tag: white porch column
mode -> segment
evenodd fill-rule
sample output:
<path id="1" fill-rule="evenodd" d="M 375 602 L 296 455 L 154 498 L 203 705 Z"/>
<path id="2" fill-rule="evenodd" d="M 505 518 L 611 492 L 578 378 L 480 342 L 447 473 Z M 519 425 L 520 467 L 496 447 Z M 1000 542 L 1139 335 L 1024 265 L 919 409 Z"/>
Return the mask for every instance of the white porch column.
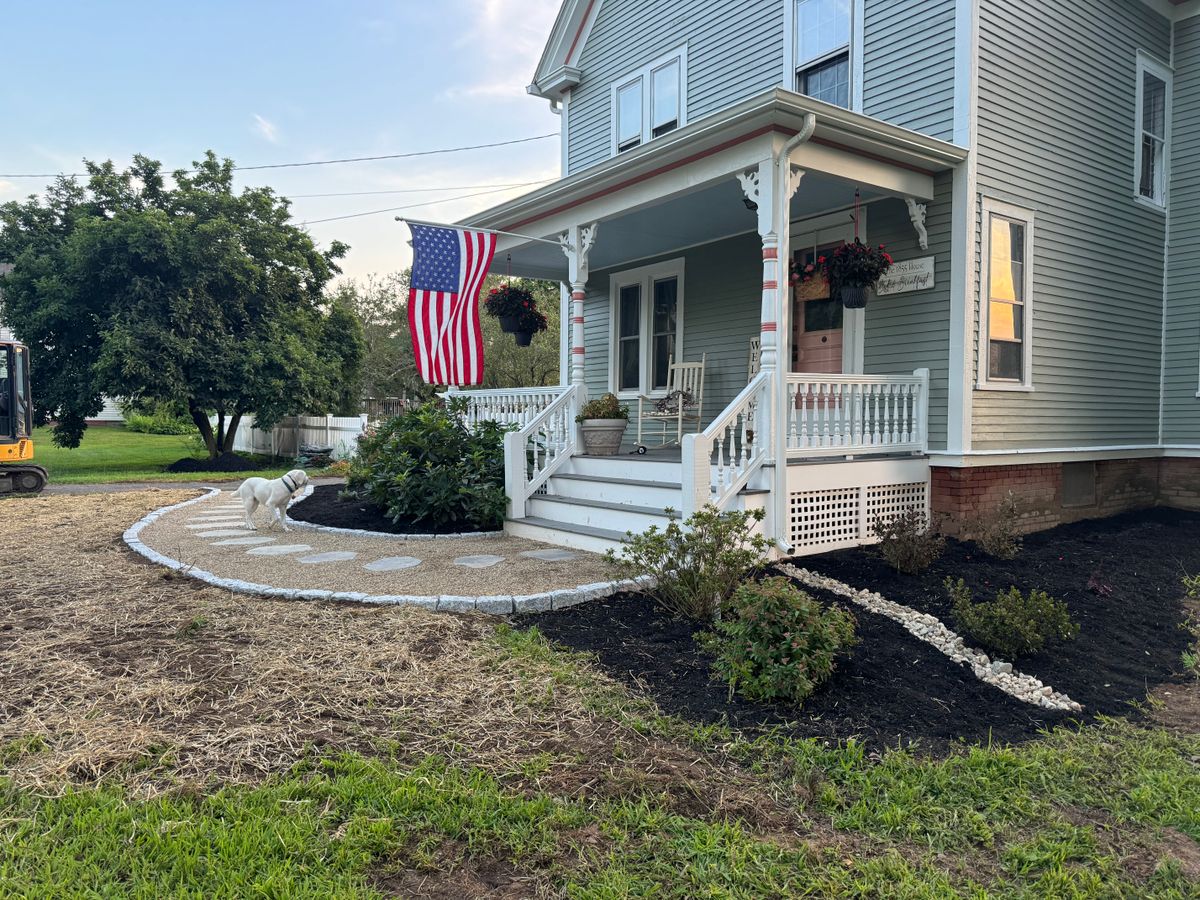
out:
<path id="1" fill-rule="evenodd" d="M 595 240 L 598 223 L 594 222 L 586 226 L 573 226 L 560 237 L 560 243 L 568 261 L 568 275 L 571 293 L 571 349 L 570 384 L 578 386 L 581 402 L 586 399 L 585 372 L 584 305 L 586 286 L 589 274 L 589 255 Z"/>

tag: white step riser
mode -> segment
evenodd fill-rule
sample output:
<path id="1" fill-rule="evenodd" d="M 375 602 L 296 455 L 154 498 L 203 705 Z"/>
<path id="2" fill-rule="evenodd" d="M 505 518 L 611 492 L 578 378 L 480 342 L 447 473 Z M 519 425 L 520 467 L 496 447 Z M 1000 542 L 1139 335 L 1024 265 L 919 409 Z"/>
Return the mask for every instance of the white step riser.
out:
<path id="1" fill-rule="evenodd" d="M 620 546 L 618 542 L 592 536 L 545 528 L 536 525 L 526 524 L 519 520 L 507 520 L 504 526 L 505 533 L 514 536 L 557 546 L 602 554 L 609 549 L 619 552 Z"/>
<path id="2" fill-rule="evenodd" d="M 621 532 L 632 531 L 640 534 L 654 524 L 664 528 L 669 521 L 665 515 L 652 515 L 636 512 L 547 501 L 535 497 L 530 499 L 527 509 L 529 515 L 558 522 L 563 522 L 600 528 Z"/>
<path id="3" fill-rule="evenodd" d="M 566 465 L 566 470 L 571 473 L 609 478 L 616 480 L 631 478 L 642 480 L 676 483 L 680 482 L 682 477 L 682 465 L 678 462 L 649 461 L 635 456 L 622 455 L 611 457 L 572 457 Z"/>
<path id="4" fill-rule="evenodd" d="M 678 510 L 682 502 L 682 488 L 670 488 L 611 482 L 578 481 L 572 478 L 551 478 L 548 491 L 557 496 L 657 508 L 669 507 Z"/>

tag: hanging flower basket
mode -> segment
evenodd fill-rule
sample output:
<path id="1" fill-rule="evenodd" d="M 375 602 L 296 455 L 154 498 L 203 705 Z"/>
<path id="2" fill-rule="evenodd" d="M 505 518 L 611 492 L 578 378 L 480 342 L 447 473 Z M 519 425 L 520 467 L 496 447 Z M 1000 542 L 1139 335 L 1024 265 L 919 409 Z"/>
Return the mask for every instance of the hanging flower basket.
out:
<path id="1" fill-rule="evenodd" d="M 865 308 L 868 303 L 870 287 L 862 286 L 843 285 L 840 290 L 840 295 L 844 308 L 851 309 L 858 309 Z"/>
<path id="2" fill-rule="evenodd" d="M 830 281 L 838 287 L 844 307 L 854 309 L 866 307 L 870 290 L 893 263 L 893 259 L 882 244 L 874 248 L 864 244 L 856 237 L 852 243 L 844 243 L 832 252 L 826 264 L 825 271 Z"/>
<path id="3" fill-rule="evenodd" d="M 514 330 L 513 333 L 516 345 L 519 347 L 526 347 L 530 346 L 534 332 L 521 330 Z"/>
<path id="4" fill-rule="evenodd" d="M 516 317 L 516 326 L 513 332 L 516 345 L 520 347 L 526 347 L 530 346 L 533 335 L 545 330 L 548 326 L 548 319 L 534 306 Z"/>
<path id="5" fill-rule="evenodd" d="M 789 280 L 795 300 L 800 301 L 824 299 L 830 297 L 830 283 L 825 271 L 827 261 L 824 256 L 819 256 L 816 261 L 801 266 L 794 262 L 789 267 Z"/>
<path id="6" fill-rule="evenodd" d="M 521 317 L 532 310 L 536 310 L 536 304 L 530 291 L 508 284 L 503 284 L 498 288 L 490 290 L 484 301 L 485 312 L 499 320 L 502 331 L 513 334 L 521 328 Z"/>
<path id="7" fill-rule="evenodd" d="M 519 330 L 520 316 L 515 313 L 510 315 L 501 315 L 497 317 L 502 331 L 505 333 L 514 333 Z"/>

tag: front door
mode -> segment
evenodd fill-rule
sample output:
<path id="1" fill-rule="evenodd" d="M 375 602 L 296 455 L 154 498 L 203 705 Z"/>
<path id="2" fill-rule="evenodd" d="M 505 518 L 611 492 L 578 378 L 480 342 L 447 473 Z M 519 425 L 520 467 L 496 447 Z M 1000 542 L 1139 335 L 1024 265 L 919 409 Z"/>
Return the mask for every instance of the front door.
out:
<path id="1" fill-rule="evenodd" d="M 794 299 L 793 316 L 792 371 L 808 373 L 843 373 L 844 321 L 844 309 L 840 300 L 832 298 L 808 299 Z M 800 268 L 833 249 L 838 244 L 800 250 L 794 254 L 794 260 Z"/>

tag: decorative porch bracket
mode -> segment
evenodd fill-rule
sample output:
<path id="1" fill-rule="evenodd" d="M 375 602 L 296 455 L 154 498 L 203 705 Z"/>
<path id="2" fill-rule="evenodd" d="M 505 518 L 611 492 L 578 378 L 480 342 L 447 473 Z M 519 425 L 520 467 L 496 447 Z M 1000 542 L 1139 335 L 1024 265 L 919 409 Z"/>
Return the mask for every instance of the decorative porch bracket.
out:
<path id="1" fill-rule="evenodd" d="M 586 295 L 586 285 L 589 275 L 589 254 L 594 244 L 599 222 L 594 222 L 589 225 L 573 226 L 558 239 L 568 262 L 568 278 L 570 285 L 572 306 L 571 315 L 571 349 L 570 384 L 578 387 L 580 402 L 586 401 L 585 388 L 584 302 Z"/>
<path id="2" fill-rule="evenodd" d="M 928 250 L 928 235 L 926 226 L 927 204 L 919 202 L 913 198 L 909 197 L 905 201 L 912 224 L 917 233 L 919 246 L 923 250 Z"/>

